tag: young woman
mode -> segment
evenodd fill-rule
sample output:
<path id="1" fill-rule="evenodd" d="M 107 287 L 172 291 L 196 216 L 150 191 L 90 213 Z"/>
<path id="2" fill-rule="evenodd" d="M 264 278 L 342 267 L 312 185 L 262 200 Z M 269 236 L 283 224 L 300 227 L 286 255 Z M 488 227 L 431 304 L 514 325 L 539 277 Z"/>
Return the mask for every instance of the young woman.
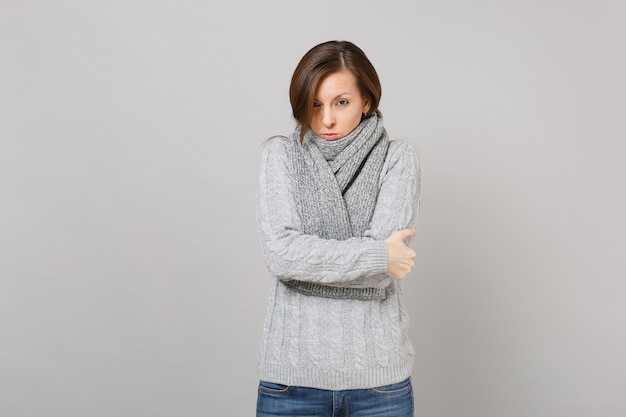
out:
<path id="1" fill-rule="evenodd" d="M 330 41 L 316 46 L 304 55 L 294 72 L 290 88 L 290 99 L 297 126 L 291 137 L 277 137 L 269 140 L 263 151 L 257 202 L 259 238 L 272 280 L 260 352 L 260 384 L 258 389 L 257 416 L 413 416 L 413 398 L 410 377 L 413 360 L 413 349 L 408 336 L 408 316 L 401 297 L 400 280 L 407 276 L 414 264 L 415 253 L 404 242 L 414 235 L 419 190 L 419 169 L 416 154 L 408 142 L 389 141 L 378 106 L 382 91 L 376 71 L 362 50 L 350 42 Z"/>

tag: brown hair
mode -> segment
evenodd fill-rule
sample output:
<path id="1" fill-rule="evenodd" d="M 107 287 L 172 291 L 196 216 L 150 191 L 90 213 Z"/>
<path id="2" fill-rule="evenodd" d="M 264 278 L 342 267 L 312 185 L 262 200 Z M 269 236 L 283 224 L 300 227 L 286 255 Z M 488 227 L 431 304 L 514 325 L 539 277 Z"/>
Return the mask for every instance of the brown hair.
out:
<path id="1" fill-rule="evenodd" d="M 371 116 L 378 108 L 382 92 L 380 82 L 375 69 L 363 51 L 351 42 L 345 41 L 329 41 L 315 46 L 306 53 L 297 66 L 293 74 L 289 91 L 293 117 L 301 124 L 300 140 L 310 128 L 313 106 L 314 94 L 319 82 L 326 76 L 332 73 L 347 69 L 354 75 L 360 92 L 364 99 L 369 101 L 370 107 L 365 117 Z"/>

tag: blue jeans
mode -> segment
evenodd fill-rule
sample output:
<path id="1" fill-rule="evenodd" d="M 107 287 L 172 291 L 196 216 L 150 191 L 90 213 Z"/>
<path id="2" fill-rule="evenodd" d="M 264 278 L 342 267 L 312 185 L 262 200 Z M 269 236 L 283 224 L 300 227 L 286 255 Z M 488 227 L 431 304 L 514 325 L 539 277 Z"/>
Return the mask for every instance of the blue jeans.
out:
<path id="1" fill-rule="evenodd" d="M 289 417 L 302 416 L 312 417 L 316 416 L 327 417 L 412 417 L 414 409 L 412 386 L 410 378 L 401 382 L 377 388 L 339 391 L 333 391 L 310 388 L 288 386 L 261 381 L 258 388 L 257 411 L 257 417 L 270 417 L 285 416 Z"/>

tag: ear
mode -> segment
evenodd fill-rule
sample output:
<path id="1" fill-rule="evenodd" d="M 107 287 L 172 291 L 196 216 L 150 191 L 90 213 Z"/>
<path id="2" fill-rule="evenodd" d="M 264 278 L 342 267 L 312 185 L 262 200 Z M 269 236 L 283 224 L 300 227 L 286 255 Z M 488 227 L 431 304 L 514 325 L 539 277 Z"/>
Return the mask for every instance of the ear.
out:
<path id="1" fill-rule="evenodd" d="M 365 98 L 363 104 L 363 113 L 366 114 L 369 112 L 371 105 L 371 100 L 367 98 Z"/>

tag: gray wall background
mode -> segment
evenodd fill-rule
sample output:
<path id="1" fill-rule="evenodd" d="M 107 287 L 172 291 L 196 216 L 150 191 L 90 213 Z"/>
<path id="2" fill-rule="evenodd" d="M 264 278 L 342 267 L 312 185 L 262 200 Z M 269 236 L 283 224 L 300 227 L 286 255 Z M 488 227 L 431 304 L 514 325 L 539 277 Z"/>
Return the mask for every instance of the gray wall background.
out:
<path id="1" fill-rule="evenodd" d="M 422 208 L 418 233 L 413 245 L 418 253 L 417 269 L 404 281 L 417 357 L 414 373 L 416 416 L 626 416 L 626 350 L 625 181 L 625 7 L 622 1 L 499 1 L 295 2 L 117 1 L 0 1 L 0 15 L 0 416 L 253 416 L 256 397 L 256 358 L 269 281 L 258 248 L 255 221 L 255 192 L 262 140 L 292 129 L 287 91 L 291 71 L 307 49 L 327 39 L 349 39 L 362 47 L 378 69 L 383 85 L 382 109 L 391 136 L 411 140 L 420 154 L 423 172 Z"/>

